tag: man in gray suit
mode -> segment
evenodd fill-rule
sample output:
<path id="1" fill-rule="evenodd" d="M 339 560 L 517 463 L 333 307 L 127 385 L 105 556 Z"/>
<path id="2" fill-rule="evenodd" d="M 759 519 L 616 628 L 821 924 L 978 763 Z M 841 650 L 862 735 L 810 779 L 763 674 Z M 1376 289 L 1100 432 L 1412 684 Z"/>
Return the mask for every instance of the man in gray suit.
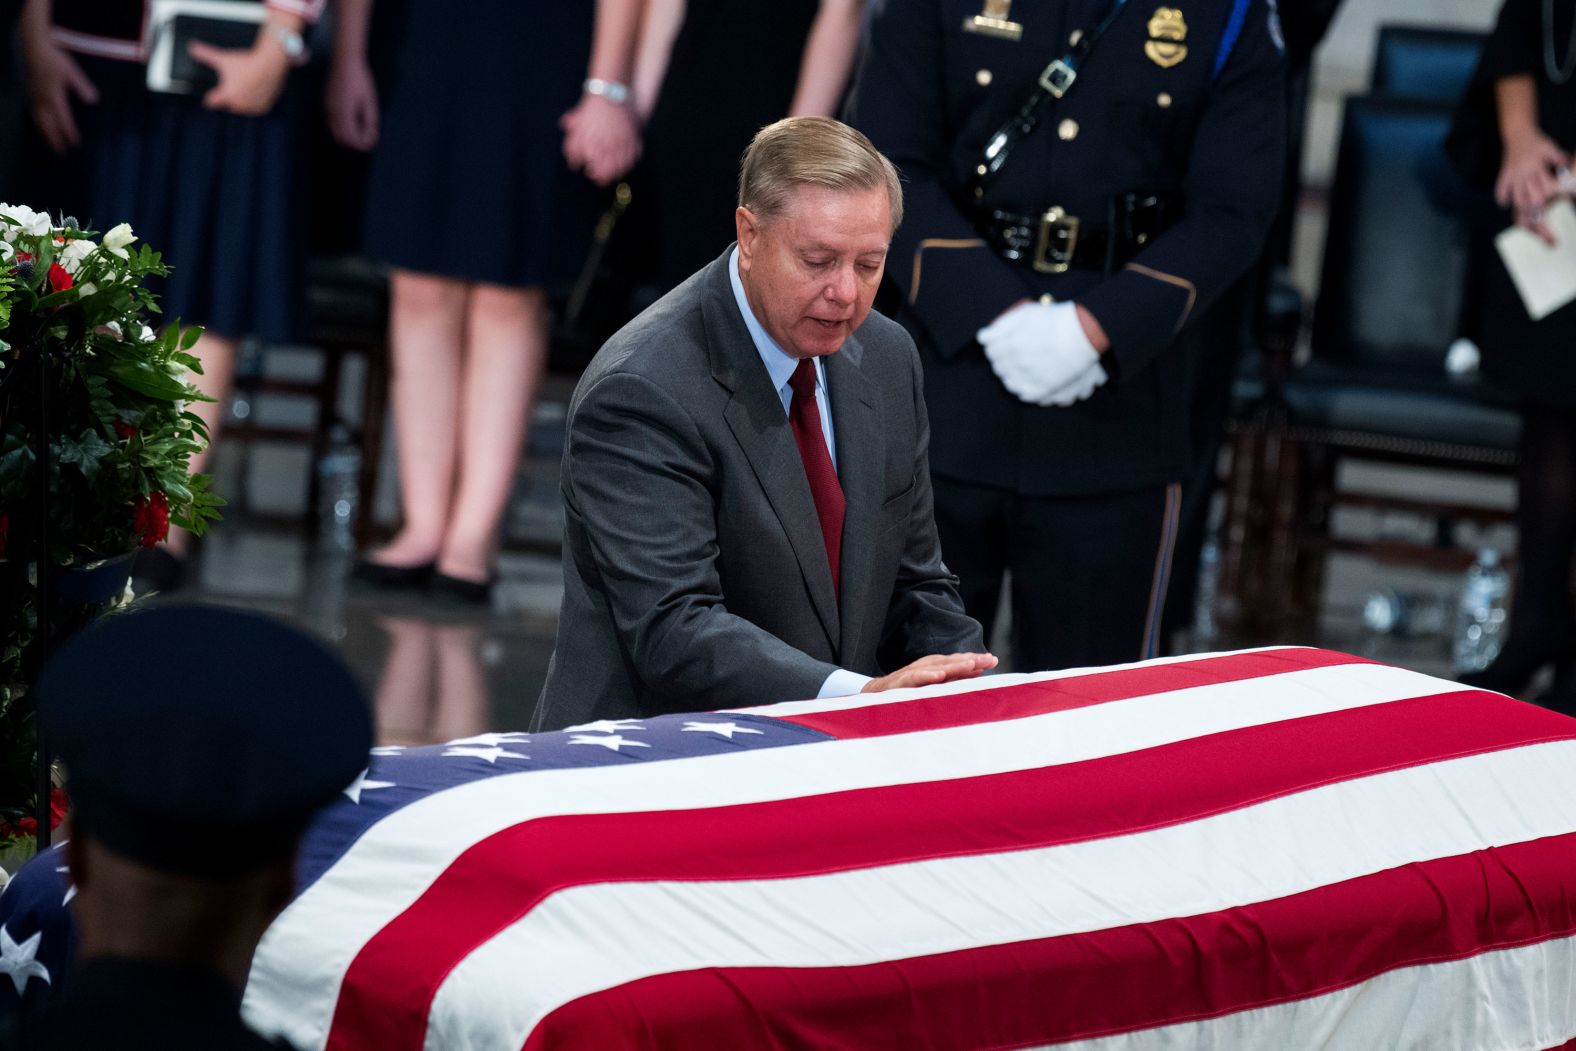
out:
<path id="1" fill-rule="evenodd" d="M 635 319 L 598 351 L 570 404 L 562 486 L 566 506 L 565 581 L 558 636 L 537 720 L 540 727 L 866 692 L 972 677 L 995 665 L 941 558 L 934 522 L 920 365 L 913 342 L 900 326 L 870 311 L 902 205 L 897 173 L 862 134 L 832 119 L 795 117 L 762 129 L 746 152 L 741 172 L 736 245 Z"/>

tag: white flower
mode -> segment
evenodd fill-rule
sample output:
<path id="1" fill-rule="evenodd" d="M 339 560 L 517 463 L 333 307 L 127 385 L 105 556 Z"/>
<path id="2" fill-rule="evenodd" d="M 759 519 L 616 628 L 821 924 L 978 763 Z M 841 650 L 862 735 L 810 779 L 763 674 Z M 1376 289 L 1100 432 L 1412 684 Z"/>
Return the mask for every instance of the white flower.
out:
<path id="1" fill-rule="evenodd" d="M 129 259 L 128 246 L 136 240 L 129 223 L 120 223 L 103 236 L 103 247 L 122 260 Z"/>
<path id="2" fill-rule="evenodd" d="M 35 237 L 45 236 L 51 229 L 50 217 L 45 213 L 40 213 L 25 205 L 14 205 L 0 204 L 0 228 L 9 240 L 20 234 Z"/>
<path id="3" fill-rule="evenodd" d="M 9 243 L 4 241 L 0 241 L 0 263 L 10 264 L 15 257 L 15 248 Z"/>
<path id="4" fill-rule="evenodd" d="M 136 340 L 139 342 L 146 342 L 155 339 L 155 331 L 145 323 L 140 325 L 140 330 Z"/>
<path id="5" fill-rule="evenodd" d="M 98 287 L 92 282 L 87 282 L 77 287 L 78 297 L 79 299 L 91 296 L 98 291 Z"/>
<path id="6" fill-rule="evenodd" d="M 96 251 L 97 247 L 91 240 L 81 239 L 72 241 L 63 248 L 58 257 L 58 261 L 63 268 L 74 277 L 78 275 L 85 260 Z"/>
<path id="7" fill-rule="evenodd" d="M 123 331 L 120 325 L 117 321 L 109 321 L 97 327 L 96 331 L 101 334 L 108 335 L 118 341 L 124 341 L 124 336 Z"/>

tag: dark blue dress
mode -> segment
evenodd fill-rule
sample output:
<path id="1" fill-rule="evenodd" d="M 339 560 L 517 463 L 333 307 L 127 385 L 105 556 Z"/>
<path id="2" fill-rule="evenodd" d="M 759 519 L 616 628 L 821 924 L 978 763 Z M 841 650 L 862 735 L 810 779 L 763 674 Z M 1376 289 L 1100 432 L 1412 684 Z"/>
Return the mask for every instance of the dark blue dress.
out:
<path id="1" fill-rule="evenodd" d="M 406 0 L 368 188 L 365 238 L 367 254 L 397 267 L 471 281 L 512 286 L 534 286 L 572 275 L 576 250 L 582 250 L 591 235 L 590 186 L 581 176 L 570 173 L 563 160 L 559 119 L 578 100 L 589 56 L 595 5 L 588 0 L 564 3 L 541 0 L 480 0 L 460 6 L 435 0 Z"/>

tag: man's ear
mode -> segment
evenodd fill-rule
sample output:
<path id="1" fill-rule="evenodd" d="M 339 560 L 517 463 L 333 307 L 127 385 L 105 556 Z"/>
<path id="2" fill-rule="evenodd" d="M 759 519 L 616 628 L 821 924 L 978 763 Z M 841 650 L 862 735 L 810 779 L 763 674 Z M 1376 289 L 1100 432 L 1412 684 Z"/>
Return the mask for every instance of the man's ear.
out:
<path id="1" fill-rule="evenodd" d="M 755 243 L 760 231 L 760 220 L 747 208 L 739 206 L 735 212 L 736 230 L 736 238 L 739 248 L 741 271 L 747 271 L 753 254 Z"/>

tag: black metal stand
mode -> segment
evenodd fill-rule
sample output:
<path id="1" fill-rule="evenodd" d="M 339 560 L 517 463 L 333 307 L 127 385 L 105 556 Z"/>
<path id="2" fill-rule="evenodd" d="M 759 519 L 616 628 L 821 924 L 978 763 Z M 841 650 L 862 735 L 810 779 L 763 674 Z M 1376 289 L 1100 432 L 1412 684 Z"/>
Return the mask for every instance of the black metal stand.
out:
<path id="1" fill-rule="evenodd" d="M 50 649 L 52 623 L 49 545 L 50 498 L 49 489 L 49 408 L 51 399 L 50 362 L 47 347 L 42 340 L 35 344 L 39 381 L 38 425 L 37 432 L 38 497 L 35 511 L 38 517 L 37 544 L 34 557 L 38 632 L 36 643 L 40 668 Z M 35 696 L 33 717 L 37 758 L 37 796 L 35 809 L 37 850 L 40 854 L 51 845 L 52 759 L 38 714 Z"/>

